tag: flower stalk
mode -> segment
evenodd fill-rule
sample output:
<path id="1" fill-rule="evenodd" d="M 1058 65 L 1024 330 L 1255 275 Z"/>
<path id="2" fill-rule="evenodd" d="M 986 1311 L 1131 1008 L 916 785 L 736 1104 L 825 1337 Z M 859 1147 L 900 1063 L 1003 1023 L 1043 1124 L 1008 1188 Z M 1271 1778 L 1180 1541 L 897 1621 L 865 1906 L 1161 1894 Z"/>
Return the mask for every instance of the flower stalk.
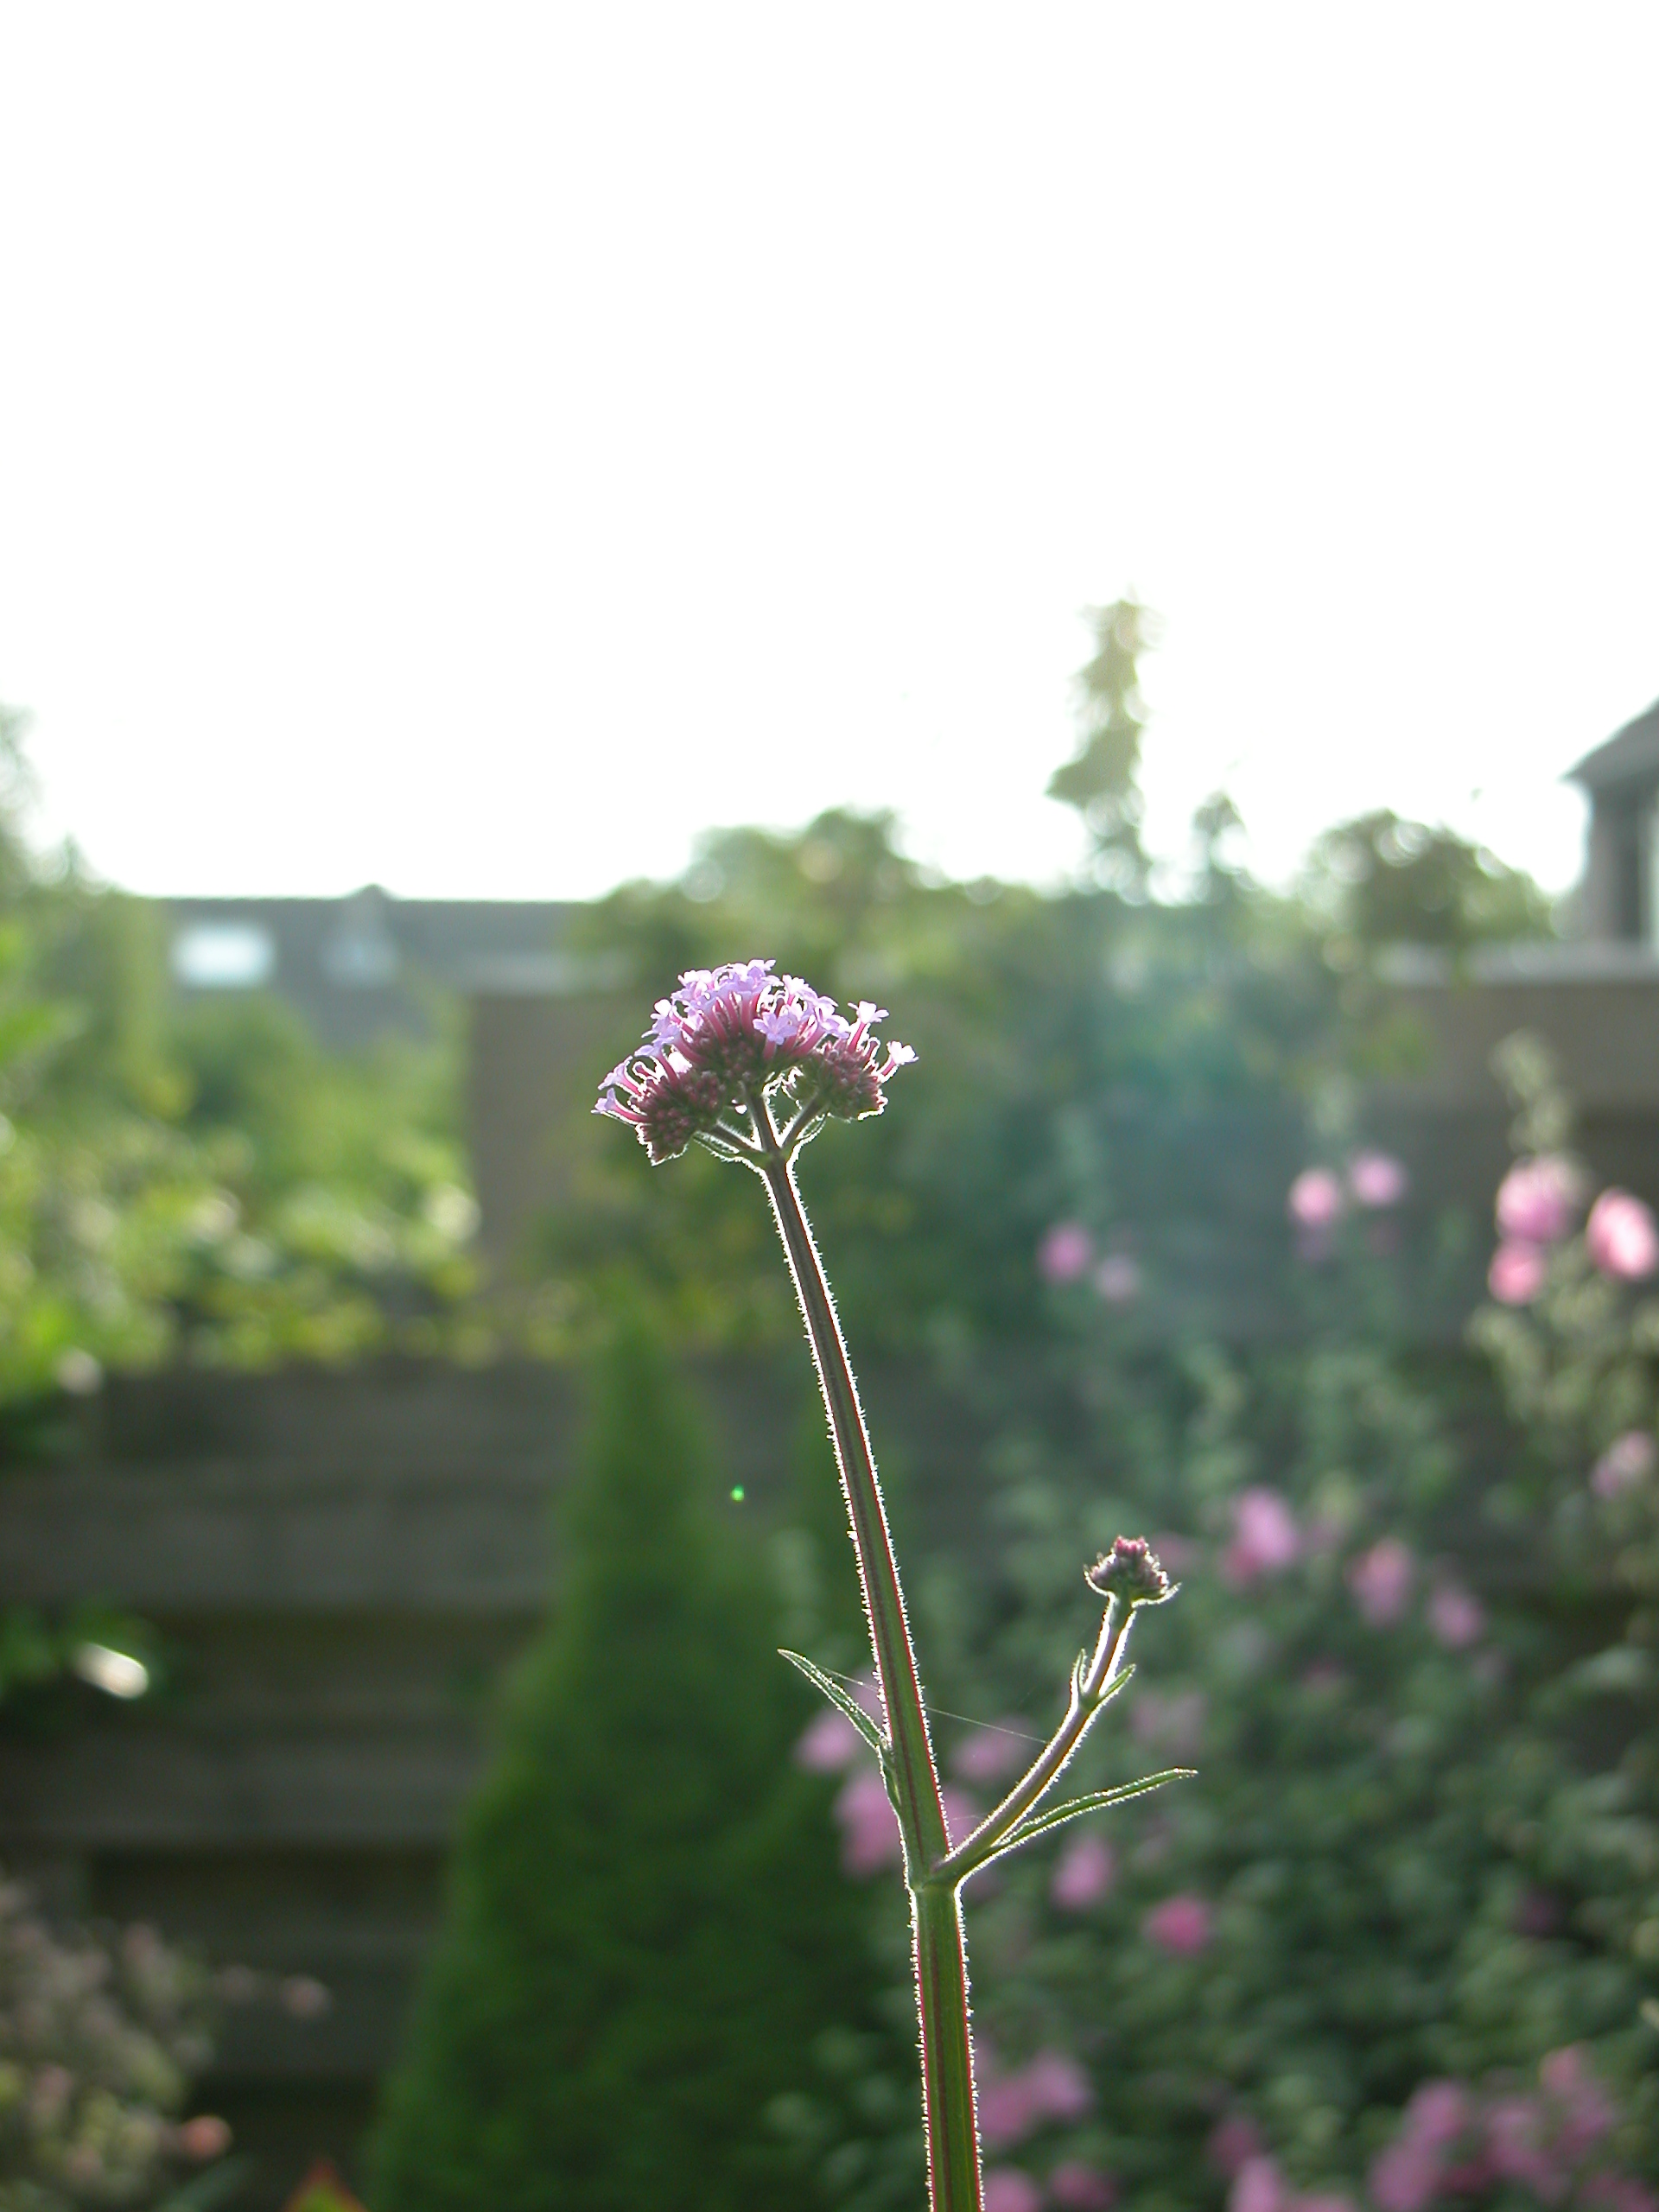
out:
<path id="1" fill-rule="evenodd" d="M 861 1002 L 850 1020 L 797 977 L 774 978 L 769 960 L 683 975 L 678 990 L 660 1002 L 644 1044 L 606 1077 L 595 1111 L 632 1125 L 656 1165 L 696 1142 L 754 1171 L 764 1181 L 798 1296 L 823 1395 L 849 1518 L 882 1706 L 882 1723 L 872 1724 L 809 1659 L 786 1654 L 872 1740 L 899 1825 L 912 1919 L 931 2212 L 983 2212 L 961 1887 L 974 1872 L 1034 1834 L 1173 1780 L 1176 1770 L 1044 1808 L 1044 1802 L 1103 1708 L 1129 1679 L 1123 1657 L 1135 1609 L 1173 1593 L 1144 1540 L 1121 1538 L 1086 1575 L 1107 1607 L 1093 1650 L 1078 1653 L 1065 1714 L 1049 1743 L 999 1806 L 957 1846 L 950 1839 L 925 1700 L 873 1451 L 837 1314 L 795 1177 L 796 1155 L 830 1119 L 857 1120 L 884 1110 L 886 1081 L 915 1055 L 905 1046 L 881 1046 L 872 1033 L 883 1011 Z"/>

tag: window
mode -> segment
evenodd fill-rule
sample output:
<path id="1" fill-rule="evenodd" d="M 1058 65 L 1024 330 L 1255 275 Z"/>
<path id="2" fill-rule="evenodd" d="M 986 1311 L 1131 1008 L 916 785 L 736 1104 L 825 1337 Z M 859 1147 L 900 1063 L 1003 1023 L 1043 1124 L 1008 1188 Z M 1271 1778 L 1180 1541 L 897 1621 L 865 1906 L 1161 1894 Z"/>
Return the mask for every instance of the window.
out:
<path id="1" fill-rule="evenodd" d="M 257 923 L 230 918 L 188 924 L 175 935 L 171 947 L 171 965 L 175 980 L 188 988 L 198 989 L 252 989 L 269 982 L 276 969 L 276 944 L 270 931 Z"/>

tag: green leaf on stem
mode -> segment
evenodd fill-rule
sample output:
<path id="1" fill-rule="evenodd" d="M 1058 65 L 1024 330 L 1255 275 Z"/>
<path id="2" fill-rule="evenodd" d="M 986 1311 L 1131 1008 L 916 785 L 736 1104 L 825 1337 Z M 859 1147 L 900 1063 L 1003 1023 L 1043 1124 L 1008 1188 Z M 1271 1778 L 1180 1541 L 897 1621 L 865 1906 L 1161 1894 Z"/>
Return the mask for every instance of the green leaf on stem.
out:
<path id="1" fill-rule="evenodd" d="M 1197 1770 L 1173 1768 L 1110 1789 L 1092 1792 L 1033 1815 L 1014 1829 L 990 1852 L 967 1871 L 971 1874 L 1039 1834 L 1090 1812 L 1103 1809 L 1152 1791 L 1175 1779 L 1192 1778 Z"/>
<path id="2" fill-rule="evenodd" d="M 817 1688 L 850 1720 L 879 1758 L 884 1756 L 886 1742 L 876 1722 L 858 1704 L 850 1693 L 803 1655 L 780 1647 L 780 1656 L 800 1671 Z"/>

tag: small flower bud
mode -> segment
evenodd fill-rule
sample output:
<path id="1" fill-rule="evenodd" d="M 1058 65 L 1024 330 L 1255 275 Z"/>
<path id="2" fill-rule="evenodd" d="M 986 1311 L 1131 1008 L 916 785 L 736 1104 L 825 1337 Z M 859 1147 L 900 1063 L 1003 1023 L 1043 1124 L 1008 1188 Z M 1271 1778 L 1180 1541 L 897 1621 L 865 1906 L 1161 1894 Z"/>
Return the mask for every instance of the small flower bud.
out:
<path id="1" fill-rule="evenodd" d="M 1085 1569 L 1085 1578 L 1092 1590 L 1103 1597 L 1121 1597 L 1130 1605 L 1161 1602 L 1172 1594 L 1171 1580 L 1145 1538 L 1118 1536 L 1109 1552 L 1103 1554 L 1093 1567 Z"/>

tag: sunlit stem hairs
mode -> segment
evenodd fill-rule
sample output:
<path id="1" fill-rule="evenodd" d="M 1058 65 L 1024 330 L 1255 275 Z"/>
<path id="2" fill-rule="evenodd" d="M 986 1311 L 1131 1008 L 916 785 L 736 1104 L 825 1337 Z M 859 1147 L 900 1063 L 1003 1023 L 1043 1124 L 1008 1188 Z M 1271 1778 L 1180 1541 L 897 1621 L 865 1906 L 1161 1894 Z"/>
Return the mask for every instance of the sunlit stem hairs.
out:
<path id="1" fill-rule="evenodd" d="M 1056 1803 L 1045 1802 L 1098 1713 L 1128 1680 L 1125 1653 L 1136 1609 L 1169 1597 L 1173 1587 L 1144 1540 L 1121 1537 L 1085 1575 L 1105 1609 L 1096 1638 L 1073 1665 L 1065 1713 L 1049 1742 L 1000 1804 L 957 1843 L 950 1838 L 923 1694 L 874 1457 L 830 1292 L 795 1179 L 795 1157 L 830 1119 L 856 1120 L 884 1110 L 887 1082 L 914 1053 L 873 1034 L 883 1010 L 861 1002 L 849 1018 L 797 977 L 774 977 L 772 961 L 754 960 L 683 975 L 674 993 L 658 1002 L 645 1042 L 605 1078 L 595 1111 L 632 1126 L 654 1165 L 676 1157 L 695 1141 L 753 1170 L 765 1184 L 794 1281 L 824 1401 L 851 1523 L 884 1719 L 873 1719 L 842 1686 L 800 1653 L 784 1654 L 846 1717 L 874 1751 L 899 1824 L 912 1920 L 931 2212 L 982 2212 L 961 1888 L 972 1874 L 1039 1834 L 1160 1786 L 1186 1770 L 1174 1770 Z"/>

